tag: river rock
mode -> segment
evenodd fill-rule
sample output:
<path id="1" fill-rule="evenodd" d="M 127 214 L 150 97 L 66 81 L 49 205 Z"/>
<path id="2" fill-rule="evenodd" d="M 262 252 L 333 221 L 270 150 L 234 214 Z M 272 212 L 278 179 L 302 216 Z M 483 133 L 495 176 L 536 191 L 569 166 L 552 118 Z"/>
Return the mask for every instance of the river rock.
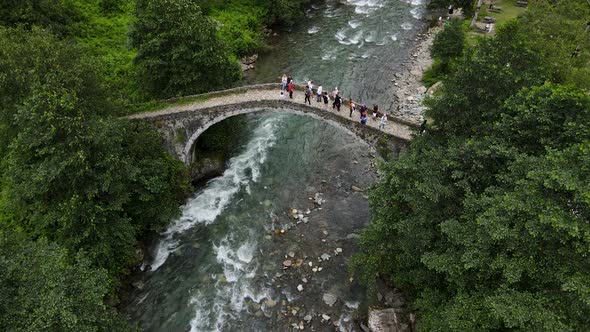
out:
<path id="1" fill-rule="evenodd" d="M 435 93 L 437 91 L 442 87 L 443 83 L 444 82 L 440 81 L 436 83 L 429 88 L 428 89 L 426 92 L 426 93 L 431 95 Z"/>
<path id="2" fill-rule="evenodd" d="M 286 267 L 291 267 L 292 265 L 292 260 L 288 260 L 290 259 L 283 261 L 283 266 Z"/>
<path id="3" fill-rule="evenodd" d="M 338 248 L 337 247 L 335 251 L 338 253 L 342 253 L 343 251 L 343 249 L 339 247 Z"/>
<path id="4" fill-rule="evenodd" d="M 361 192 L 364 190 L 358 187 L 353 185 L 352 187 L 351 185 L 351 190 L 355 191 L 356 192 Z"/>
<path id="5" fill-rule="evenodd" d="M 361 237 L 357 234 L 353 233 L 346 235 L 346 239 L 357 239 Z"/>
<path id="6" fill-rule="evenodd" d="M 250 65 L 256 62 L 258 58 L 258 54 L 254 54 L 251 56 L 246 56 L 241 58 L 240 61 L 241 63 L 246 65 Z"/>
<path id="7" fill-rule="evenodd" d="M 300 284 L 297 286 L 297 290 L 300 291 L 300 292 L 304 290 L 303 285 Z"/>
<path id="8" fill-rule="evenodd" d="M 389 308 L 380 310 L 376 309 L 370 309 L 369 311 L 368 326 L 371 332 L 407 332 L 411 331 L 410 326 L 406 320 L 406 317 L 404 317 L 403 313 L 400 309 Z"/>
<path id="9" fill-rule="evenodd" d="M 288 255 L 289 257 L 293 258 L 295 255 L 295 253 L 293 252 L 289 252 Z"/>
<path id="10" fill-rule="evenodd" d="M 312 319 L 312 316 L 308 314 L 309 315 L 304 316 L 303 320 L 304 319 L 307 323 L 310 323 Z"/>
<path id="11" fill-rule="evenodd" d="M 321 260 L 325 261 L 329 260 L 331 256 L 326 253 L 325 253 L 320 256 Z"/>
<path id="12" fill-rule="evenodd" d="M 328 293 L 325 293 L 322 298 L 325 303 L 331 307 L 336 303 L 338 298 L 336 295 Z"/>
<path id="13" fill-rule="evenodd" d="M 271 299 L 266 299 L 264 303 L 264 304 L 267 308 L 271 308 L 275 306 L 276 306 L 277 303 L 278 302 Z"/>
<path id="14" fill-rule="evenodd" d="M 145 286 L 145 284 L 141 281 L 137 281 L 132 283 L 132 286 L 140 290 L 142 290 Z"/>
<path id="15" fill-rule="evenodd" d="M 322 319 L 326 321 L 329 321 L 331 317 L 325 314 L 322 314 Z"/>

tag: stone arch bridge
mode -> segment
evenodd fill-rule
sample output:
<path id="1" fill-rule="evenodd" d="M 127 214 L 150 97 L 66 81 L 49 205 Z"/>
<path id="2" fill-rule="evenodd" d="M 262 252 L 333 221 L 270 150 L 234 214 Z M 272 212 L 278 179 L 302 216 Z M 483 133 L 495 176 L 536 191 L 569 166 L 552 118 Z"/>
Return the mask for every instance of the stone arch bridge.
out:
<path id="1" fill-rule="evenodd" d="M 286 112 L 310 116 L 329 123 L 340 128 L 362 139 L 371 145 L 375 145 L 379 138 L 385 137 L 403 146 L 411 139 L 414 130 L 418 127 L 416 123 L 388 116 L 388 120 L 384 130 L 378 130 L 378 121 L 372 120 L 370 114 L 366 125 L 360 124 L 358 113 L 353 114 L 352 118 L 349 117 L 348 101 L 344 101 L 340 113 L 333 110 L 330 102 L 327 108 L 323 103 L 317 103 L 313 97 L 310 106 L 303 103 L 304 97 L 302 86 L 297 86 L 293 99 L 279 97 L 280 91 L 280 84 L 273 83 L 247 86 L 226 90 L 168 100 L 171 106 L 157 111 L 140 113 L 129 116 L 130 119 L 146 121 L 158 130 L 163 137 L 166 149 L 186 164 L 190 165 L 192 161 L 192 148 L 198 137 L 211 126 L 223 120 L 236 115 L 262 111 L 281 112 Z"/>

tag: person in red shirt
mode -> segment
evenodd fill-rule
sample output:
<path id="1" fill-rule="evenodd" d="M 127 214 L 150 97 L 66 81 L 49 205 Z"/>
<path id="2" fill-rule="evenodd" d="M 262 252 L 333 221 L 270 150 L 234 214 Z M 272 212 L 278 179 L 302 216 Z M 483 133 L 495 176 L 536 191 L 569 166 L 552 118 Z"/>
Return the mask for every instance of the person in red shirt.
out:
<path id="1" fill-rule="evenodd" d="M 292 99 L 293 97 L 293 93 L 295 89 L 295 86 L 292 80 L 288 83 L 287 88 L 287 90 L 289 94 L 289 98 Z"/>

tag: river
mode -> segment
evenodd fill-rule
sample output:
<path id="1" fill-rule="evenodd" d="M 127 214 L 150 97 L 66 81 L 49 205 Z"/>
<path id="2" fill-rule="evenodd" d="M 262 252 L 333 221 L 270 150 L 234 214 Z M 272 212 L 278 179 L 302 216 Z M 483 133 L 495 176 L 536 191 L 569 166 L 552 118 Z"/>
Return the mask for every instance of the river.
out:
<path id="1" fill-rule="evenodd" d="M 347 261 L 357 248 L 358 233 L 369 222 L 369 209 L 366 194 L 355 188 L 365 189 L 377 179 L 373 149 L 360 139 L 321 121 L 305 116 L 261 112 L 244 116 L 249 133 L 237 148 L 223 175 L 209 181 L 195 192 L 182 208 L 182 216 L 171 223 L 154 244 L 145 266 L 145 272 L 138 276 L 123 310 L 144 331 L 283 331 L 299 329 L 356 331 L 363 314 L 364 290 L 348 276 Z M 382 105 L 388 101 L 389 78 L 408 50 L 422 24 L 423 3 L 417 0 L 350 0 L 323 2 L 309 9 L 306 22 L 292 31 L 271 40 L 272 52 L 262 55 L 248 80 L 267 83 L 286 72 L 300 82 L 310 80 L 325 82 L 325 88 L 339 87 L 344 96 Z"/>

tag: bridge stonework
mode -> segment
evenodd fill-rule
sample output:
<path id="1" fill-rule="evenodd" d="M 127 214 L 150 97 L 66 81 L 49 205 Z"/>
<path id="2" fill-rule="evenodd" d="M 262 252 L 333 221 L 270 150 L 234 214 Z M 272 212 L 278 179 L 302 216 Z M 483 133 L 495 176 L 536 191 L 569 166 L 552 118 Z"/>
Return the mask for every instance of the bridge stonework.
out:
<path id="1" fill-rule="evenodd" d="M 160 111 L 135 114 L 128 118 L 146 121 L 159 131 L 164 140 L 165 148 L 171 153 L 187 165 L 191 164 L 193 156 L 192 148 L 199 136 L 211 126 L 230 117 L 242 114 L 257 112 L 277 112 L 290 113 L 308 116 L 327 122 L 361 139 L 374 147 L 381 137 L 385 137 L 401 149 L 405 148 L 407 142 L 411 137 L 412 129 L 417 126 L 411 123 L 403 122 L 399 123 L 394 119 L 389 118 L 390 130 L 378 130 L 375 125 L 362 125 L 355 116 L 354 121 L 347 116 L 349 112 L 345 106 L 340 113 L 329 111 L 324 107 L 310 106 L 294 99 L 279 99 L 277 84 L 241 88 L 206 94 L 207 99 L 183 106 L 174 106 Z M 395 125 L 399 128 L 390 128 Z"/>

